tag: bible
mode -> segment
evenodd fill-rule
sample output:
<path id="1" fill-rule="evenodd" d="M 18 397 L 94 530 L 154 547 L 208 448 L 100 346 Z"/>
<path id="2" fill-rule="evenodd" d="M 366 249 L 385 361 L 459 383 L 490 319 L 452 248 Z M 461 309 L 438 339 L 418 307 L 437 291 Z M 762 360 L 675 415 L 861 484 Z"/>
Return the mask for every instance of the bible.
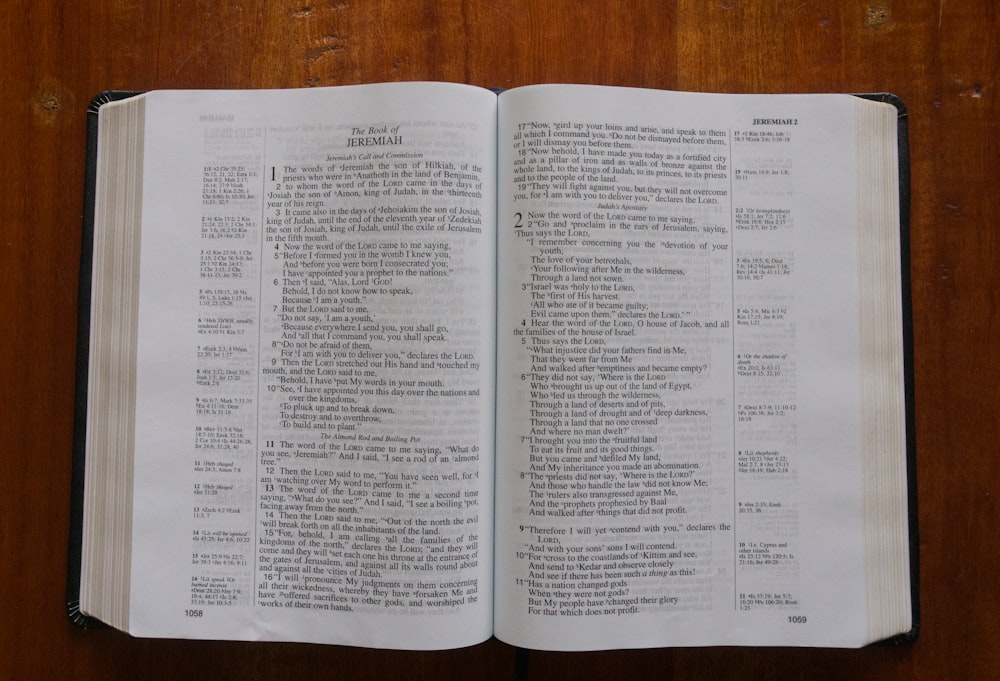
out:
<path id="1" fill-rule="evenodd" d="M 446 83 L 396 83 L 296 90 L 108 92 L 92 104 L 81 280 L 69 610 L 78 623 L 103 623 L 141 637 L 287 641 L 403 649 L 453 649 L 495 637 L 521 648 L 560 650 L 726 645 L 855 647 L 916 637 L 918 614 L 908 277 L 905 108 L 890 96 L 701 94 L 597 86 L 537 85 L 500 92 Z"/>

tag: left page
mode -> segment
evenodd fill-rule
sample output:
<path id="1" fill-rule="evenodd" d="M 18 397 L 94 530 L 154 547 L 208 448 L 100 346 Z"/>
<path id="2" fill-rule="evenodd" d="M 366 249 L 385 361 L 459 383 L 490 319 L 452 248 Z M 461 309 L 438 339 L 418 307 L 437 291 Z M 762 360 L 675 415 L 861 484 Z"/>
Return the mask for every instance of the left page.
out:
<path id="1" fill-rule="evenodd" d="M 311 90 L 213 93 L 153 93 L 147 96 L 137 369 L 134 530 L 129 631 L 140 636 L 280 640 L 413 649 L 446 648 L 475 644 L 491 635 L 493 438 L 495 95 L 483 89 L 445 84 L 388 84 Z"/>

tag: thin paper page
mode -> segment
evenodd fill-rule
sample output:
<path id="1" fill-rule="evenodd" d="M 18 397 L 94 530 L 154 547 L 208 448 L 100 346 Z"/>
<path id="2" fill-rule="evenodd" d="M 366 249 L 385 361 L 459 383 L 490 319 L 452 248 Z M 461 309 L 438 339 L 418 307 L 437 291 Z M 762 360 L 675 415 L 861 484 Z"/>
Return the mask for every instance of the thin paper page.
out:
<path id="1" fill-rule="evenodd" d="M 398 84 L 307 91 L 155 94 L 149 97 L 142 258 L 132 628 L 137 635 L 302 641 L 413 649 L 456 647 L 481 641 L 491 634 L 493 447 L 495 94 L 475 88 L 440 84 Z"/>
<path id="2" fill-rule="evenodd" d="M 540 86 L 509 91 L 500 97 L 499 259 L 502 276 L 498 292 L 497 636 L 516 645 L 554 649 L 756 644 L 854 646 L 866 642 L 862 524 L 856 191 L 853 101 L 845 97 L 727 97 L 579 86 Z"/>

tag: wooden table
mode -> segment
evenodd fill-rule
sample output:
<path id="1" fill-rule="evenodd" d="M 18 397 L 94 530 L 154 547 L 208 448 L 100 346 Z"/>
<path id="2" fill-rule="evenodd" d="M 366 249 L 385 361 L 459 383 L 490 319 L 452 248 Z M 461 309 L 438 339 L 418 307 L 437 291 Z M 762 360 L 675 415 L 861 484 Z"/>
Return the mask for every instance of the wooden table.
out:
<path id="1" fill-rule="evenodd" d="M 897 679 L 995 678 L 1000 668 L 1000 543 L 998 539 L 1000 316 L 998 289 L 1000 213 L 1000 11 L 994 2 L 907 2 L 888 0 L 603 2 L 561 1 L 335 2 L 331 0 L 111 1 L 8 0 L 0 16 L 0 79 L 6 131 L 0 161 L 0 651 L 0 676 L 13 679 L 382 678 L 507 678 L 526 670 L 530 678 Z M 104 89 L 304 87 L 385 80 L 443 80 L 504 87 L 559 81 L 729 92 L 894 91 L 908 104 L 912 167 L 912 264 L 919 472 L 923 630 L 915 646 L 854 651 L 763 649 L 662 650 L 577 654 L 533 653 L 519 660 L 513 648 L 495 641 L 464 650 L 434 653 L 385 652 L 321 646 L 136 640 L 118 632 L 75 629 L 64 610 L 74 375 L 77 282 L 84 167 L 85 110 L 92 95 Z"/>

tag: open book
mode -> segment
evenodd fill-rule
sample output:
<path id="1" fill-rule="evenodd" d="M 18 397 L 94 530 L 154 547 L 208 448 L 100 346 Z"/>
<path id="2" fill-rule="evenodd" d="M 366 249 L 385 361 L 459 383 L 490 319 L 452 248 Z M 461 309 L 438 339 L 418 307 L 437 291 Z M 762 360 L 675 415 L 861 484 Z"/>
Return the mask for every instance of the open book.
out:
<path id="1" fill-rule="evenodd" d="M 138 636 L 293 641 L 410 649 L 457 648 L 495 637 L 521 647 L 562 650 L 693 645 L 859 646 L 916 631 L 908 467 L 905 237 L 901 240 L 899 110 L 891 104 L 843 95 L 714 95 L 586 86 L 532 86 L 502 92 L 443 83 L 406 83 L 288 91 L 154 92 L 98 106 L 92 213 L 84 243 L 78 433 L 78 561 L 71 574 L 72 609 Z"/>

